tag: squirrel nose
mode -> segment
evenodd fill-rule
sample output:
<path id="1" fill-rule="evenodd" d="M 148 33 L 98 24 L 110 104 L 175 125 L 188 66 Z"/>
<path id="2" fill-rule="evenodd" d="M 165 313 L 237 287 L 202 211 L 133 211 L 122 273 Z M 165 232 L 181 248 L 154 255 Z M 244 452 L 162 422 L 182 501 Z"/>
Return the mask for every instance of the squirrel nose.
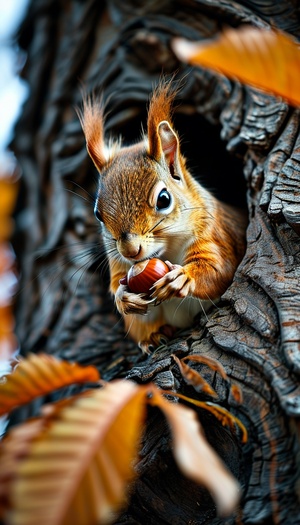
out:
<path id="1" fill-rule="evenodd" d="M 133 259 L 137 259 L 139 256 L 141 252 L 141 246 L 140 244 L 138 248 L 137 251 L 135 247 L 133 247 L 128 249 L 126 254 L 123 254 L 124 256 L 125 257 Z"/>
<path id="2" fill-rule="evenodd" d="M 121 237 L 120 235 L 119 250 L 120 252 L 124 257 L 132 259 L 137 259 L 140 254 L 142 249 L 139 238 L 136 234 L 134 234 L 127 232 L 122 232 Z"/>
<path id="3" fill-rule="evenodd" d="M 129 241 L 135 238 L 136 236 L 137 235 L 127 232 L 122 232 L 120 237 L 122 241 Z"/>

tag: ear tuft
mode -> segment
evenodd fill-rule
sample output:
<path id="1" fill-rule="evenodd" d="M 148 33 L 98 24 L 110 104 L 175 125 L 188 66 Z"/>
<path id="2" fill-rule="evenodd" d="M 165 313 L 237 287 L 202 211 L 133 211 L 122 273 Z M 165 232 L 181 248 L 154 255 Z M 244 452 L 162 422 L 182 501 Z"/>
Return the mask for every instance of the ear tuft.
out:
<path id="1" fill-rule="evenodd" d="M 160 139 L 158 133 L 158 128 L 161 123 L 164 122 L 168 125 L 172 124 L 172 106 L 177 92 L 172 83 L 173 82 L 163 82 L 162 80 L 154 91 L 150 102 L 147 125 L 148 131 L 149 152 L 150 156 L 158 160 L 160 159 L 162 153 Z"/>
<path id="2" fill-rule="evenodd" d="M 104 136 L 104 112 L 102 99 L 94 102 L 90 97 L 86 97 L 83 101 L 83 110 L 77 112 L 86 140 L 86 144 L 87 150 L 97 169 L 100 171 L 106 163 Z"/>

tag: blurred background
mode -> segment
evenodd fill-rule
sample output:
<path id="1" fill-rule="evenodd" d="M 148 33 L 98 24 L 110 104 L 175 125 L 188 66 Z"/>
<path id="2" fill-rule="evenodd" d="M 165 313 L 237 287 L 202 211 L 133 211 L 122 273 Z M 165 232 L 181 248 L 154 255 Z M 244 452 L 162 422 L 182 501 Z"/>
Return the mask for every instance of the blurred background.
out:
<path id="1" fill-rule="evenodd" d="M 26 83 L 19 78 L 18 74 L 23 65 L 26 58 L 20 51 L 16 42 L 16 32 L 24 16 L 28 4 L 28 0 L 0 0 L 0 62 L 1 66 L 0 85 L 0 113 L 1 117 L 0 136 L 0 153 L 1 173 L 9 161 L 10 157 L 7 152 L 8 145 L 12 137 L 13 127 L 19 113 L 21 106 L 27 95 L 27 90 Z"/>
<path id="2" fill-rule="evenodd" d="M 17 285 L 17 277 L 14 270 L 14 254 L 10 245 L 9 239 L 13 226 L 11 215 L 15 201 L 18 175 L 15 157 L 9 150 L 9 144 L 13 137 L 13 129 L 23 103 L 28 95 L 28 90 L 25 82 L 18 76 L 27 57 L 18 47 L 16 40 L 16 34 L 27 8 L 28 0 L 0 0 L 0 63 L 1 67 L 0 84 L 0 116 L 1 120 L 0 131 L 0 376 L 9 371 L 10 367 L 9 359 L 13 353 L 17 351 L 18 344 L 13 335 L 14 322 L 11 310 L 12 297 Z M 1 433 L 1 421 L 0 423 L 0 435 Z"/>

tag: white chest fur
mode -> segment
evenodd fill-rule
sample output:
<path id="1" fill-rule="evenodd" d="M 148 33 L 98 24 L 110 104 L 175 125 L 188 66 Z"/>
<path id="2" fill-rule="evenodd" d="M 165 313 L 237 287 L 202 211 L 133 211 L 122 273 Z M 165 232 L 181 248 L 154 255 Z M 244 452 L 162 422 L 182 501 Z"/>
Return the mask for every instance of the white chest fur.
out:
<path id="1" fill-rule="evenodd" d="M 208 301 L 200 301 L 199 299 L 192 297 L 187 297 L 183 299 L 177 298 L 172 299 L 161 304 L 160 307 L 162 308 L 163 316 L 166 321 L 166 323 L 178 328 L 185 328 L 191 326 L 193 322 L 195 315 L 208 309 L 212 304 Z"/>
<path id="2" fill-rule="evenodd" d="M 157 306 L 151 305 L 146 316 L 141 316 L 141 321 L 148 322 L 156 321 L 158 319 L 162 319 L 162 324 L 168 324 L 177 328 L 186 328 L 192 325 L 195 316 L 200 312 L 206 311 L 211 305 L 211 301 L 202 301 L 193 297 L 187 297 L 185 298 L 174 298 L 168 301 L 166 301 Z"/>

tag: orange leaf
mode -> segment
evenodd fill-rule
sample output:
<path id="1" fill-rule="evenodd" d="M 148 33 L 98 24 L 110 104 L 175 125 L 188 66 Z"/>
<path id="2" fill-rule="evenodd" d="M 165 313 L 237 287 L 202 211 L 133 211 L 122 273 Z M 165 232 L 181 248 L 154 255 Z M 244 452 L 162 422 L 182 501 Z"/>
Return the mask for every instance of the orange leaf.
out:
<path id="1" fill-rule="evenodd" d="M 179 360 L 175 355 L 171 355 L 177 364 L 179 368 L 181 373 L 187 384 L 192 385 L 196 391 L 204 393 L 213 397 L 217 397 L 217 394 L 213 388 L 207 382 L 201 375 L 201 374 L 194 370 L 183 362 L 183 360 Z"/>
<path id="2" fill-rule="evenodd" d="M 18 183 L 12 178 L 8 177 L 3 177 L 5 178 L 0 177 L 0 217 L 9 216 L 12 212 L 14 207 L 17 194 L 18 187 Z"/>
<path id="3" fill-rule="evenodd" d="M 236 78 L 244 83 L 249 84 L 284 98 L 288 103 L 298 106 L 300 102 L 300 48 L 298 43 L 286 34 L 277 30 L 264 30 L 249 26 L 244 26 L 237 29 L 227 29 L 215 41 L 197 43 L 178 38 L 173 41 L 173 47 L 174 51 L 180 59 L 194 65 L 202 66 L 216 70 L 232 78 Z"/>
<path id="4" fill-rule="evenodd" d="M 236 403 L 241 404 L 243 403 L 243 393 L 239 385 L 235 384 L 232 384 L 231 387 L 231 393 Z"/>
<path id="5" fill-rule="evenodd" d="M 5 306 L 0 306 L 0 337 L 5 335 L 11 334 L 14 328 L 15 324 L 13 315 L 11 307 L 11 305 L 3 305 Z"/>
<path id="6" fill-rule="evenodd" d="M 161 391 L 165 394 L 180 398 L 181 399 L 200 408 L 208 411 L 214 415 L 223 425 L 227 425 L 231 428 L 234 428 L 234 423 L 238 426 L 242 432 L 242 443 L 246 443 L 248 438 L 248 434 L 246 429 L 242 422 L 236 417 L 223 407 L 217 404 L 206 401 L 200 401 L 189 397 L 179 393 L 176 393 L 166 390 Z"/>
<path id="7" fill-rule="evenodd" d="M 96 368 L 91 366 L 85 367 L 76 364 L 58 360 L 51 356 L 43 354 L 36 355 L 31 353 L 26 359 L 21 360 L 12 373 L 4 376 L 0 381 L 0 416 L 19 406 L 29 402 L 35 398 L 71 384 L 90 382 L 95 382 L 99 380 L 99 374 Z"/>
<path id="8" fill-rule="evenodd" d="M 226 373 L 226 372 L 222 364 L 215 359 L 204 355 L 192 354 L 194 355 L 185 356 L 181 361 L 181 363 L 186 361 L 190 361 L 207 365 L 211 369 L 218 372 L 223 379 L 230 385 L 230 390 L 233 397 L 237 403 L 241 404 L 243 400 L 243 396 L 242 391 L 239 385 L 235 384 L 230 384 L 230 382 L 230 380 Z"/>
<path id="9" fill-rule="evenodd" d="M 9 513 L 9 522 L 21 525 L 82 525 L 96 523 L 106 523 L 113 518 L 112 514 L 124 500 L 127 485 L 134 476 L 133 462 L 136 458 L 145 415 L 147 387 L 139 387 L 130 381 L 118 380 L 110 383 L 100 390 L 95 389 L 78 396 L 68 405 L 54 411 L 55 418 L 33 442 L 28 454 L 15 470 L 15 479 L 11 489 L 10 500 L 12 507 Z"/>
<path id="10" fill-rule="evenodd" d="M 204 485 L 211 493 L 216 502 L 219 514 L 225 516 L 231 514 L 234 510 L 238 503 L 239 497 L 239 484 L 213 449 L 208 443 L 205 437 L 195 412 L 185 406 L 168 402 L 160 395 L 153 391 L 152 404 L 157 405 L 164 413 L 171 428 L 173 439 L 173 449 L 175 458 L 180 468 L 184 474 L 195 481 Z"/>
<path id="11" fill-rule="evenodd" d="M 222 364 L 220 363 L 215 359 L 204 355 L 192 354 L 193 355 L 184 356 L 183 361 L 190 361 L 199 363 L 207 365 L 210 368 L 215 371 L 219 372 L 220 376 L 225 380 L 228 381 L 228 377 Z"/>
<path id="12" fill-rule="evenodd" d="M 18 183 L 12 178 L 8 177 L 0 178 L 0 241 L 7 239 L 10 237 L 13 230 L 13 221 L 10 217 L 14 207 L 17 194 Z"/>
<path id="13" fill-rule="evenodd" d="M 7 511 L 10 507 L 10 497 L 11 485 L 15 477 L 19 463 L 28 453 L 32 442 L 43 430 L 45 422 L 41 419 L 33 419 L 12 429 L 4 438 L 0 447 L 0 461 L 1 465 L 0 476 L 0 519 L 3 519 L 5 511 Z"/>

